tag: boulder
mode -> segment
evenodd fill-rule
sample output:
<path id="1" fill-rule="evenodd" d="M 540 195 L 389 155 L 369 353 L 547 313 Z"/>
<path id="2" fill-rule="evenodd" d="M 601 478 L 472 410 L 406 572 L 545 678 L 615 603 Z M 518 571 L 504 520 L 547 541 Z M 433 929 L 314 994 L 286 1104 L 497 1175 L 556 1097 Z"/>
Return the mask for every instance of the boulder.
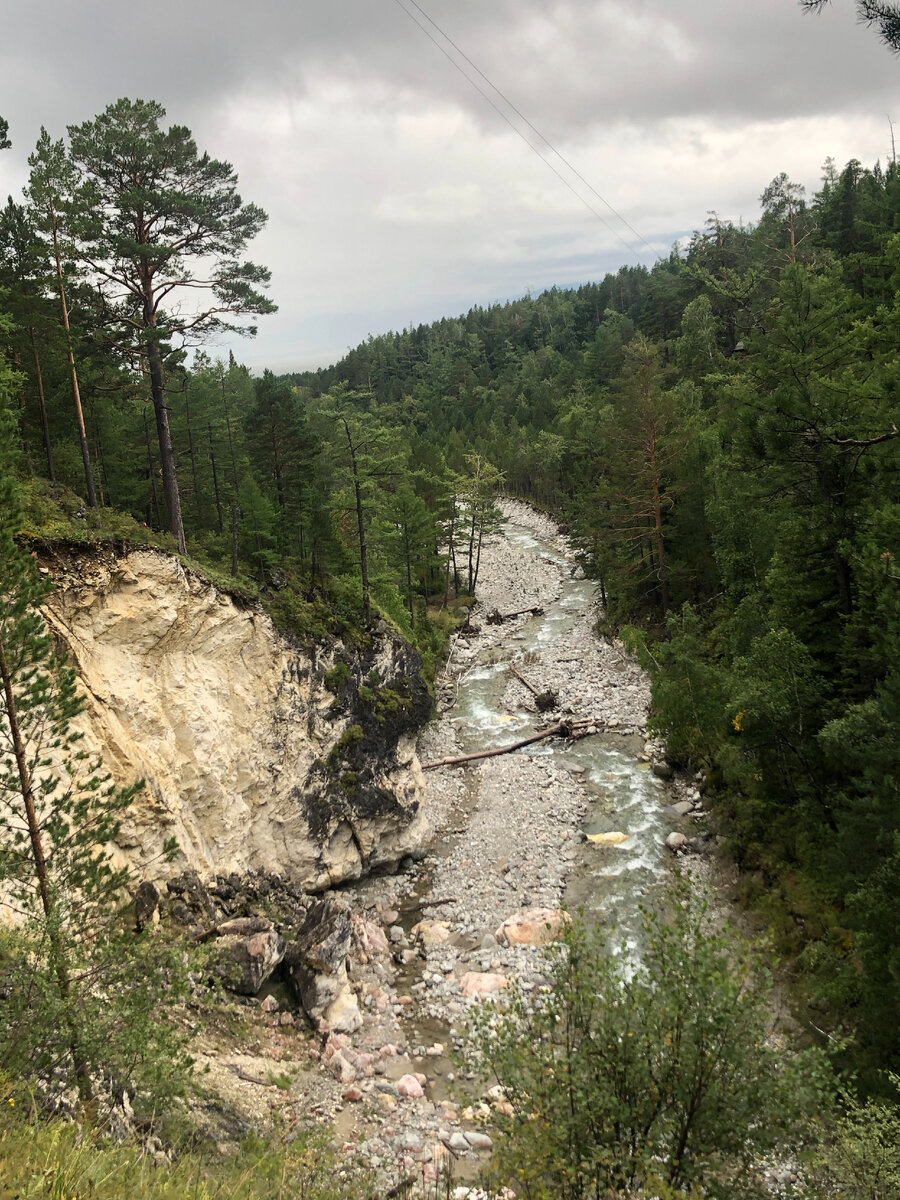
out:
<path id="1" fill-rule="evenodd" d="M 670 851 L 677 853 L 685 851 L 688 847 L 690 842 L 687 836 L 679 832 L 672 832 L 667 836 L 665 844 Z"/>
<path id="2" fill-rule="evenodd" d="M 476 1150 L 483 1151 L 490 1150 L 493 1146 L 493 1142 L 491 1137 L 483 1132 L 465 1130 L 464 1136 L 469 1146 Z"/>
<path id="3" fill-rule="evenodd" d="M 281 962 L 285 953 L 285 942 L 269 921 L 252 921 L 255 925 L 264 924 L 266 928 L 255 930 L 245 937 L 238 932 L 228 933 L 216 939 L 215 951 L 218 970 L 226 987 L 231 991 L 243 995 L 255 995 Z M 240 921 L 223 923 L 218 932 L 224 927 L 245 924 Z"/>
<path id="4" fill-rule="evenodd" d="M 445 921 L 421 921 L 413 927 L 411 934 L 417 939 L 425 946 L 435 945 L 447 942 L 450 937 L 450 923 Z"/>
<path id="5" fill-rule="evenodd" d="M 135 928 L 137 932 L 141 932 L 150 924 L 158 919 L 158 909 L 161 893 L 152 881 L 144 881 L 139 886 L 135 895 L 134 906 Z"/>
<path id="6" fill-rule="evenodd" d="M 507 978 L 500 974 L 485 972 L 468 972 L 460 978 L 459 985 L 464 997 L 476 997 L 488 995 L 498 991 L 506 987 L 508 982 Z"/>
<path id="7" fill-rule="evenodd" d="M 349 907 L 341 900 L 327 899 L 315 903 L 310 909 L 296 939 L 286 948 L 285 957 L 289 976 L 305 1012 L 318 1029 L 352 1032 L 363 1023 L 356 995 L 351 989 L 347 972 L 347 957 L 352 944 L 353 928 Z"/>
<path id="8" fill-rule="evenodd" d="M 497 930 L 495 936 L 499 942 L 514 945 L 541 946 L 560 939 L 564 929 L 571 921 L 569 914 L 561 910 L 545 908 L 530 908 L 518 912 L 507 918 Z"/>
<path id="9" fill-rule="evenodd" d="M 292 959 L 299 957 L 311 968 L 324 973 L 333 973 L 345 964 L 352 942 L 352 924 L 349 906 L 345 902 L 334 899 L 326 899 L 317 902 L 310 908 L 295 940 L 291 945 Z"/>
<path id="10" fill-rule="evenodd" d="M 651 766 L 652 773 L 657 777 L 663 780 L 670 780 L 674 778 L 674 769 L 670 764 L 663 761 L 654 761 Z"/>
<path id="11" fill-rule="evenodd" d="M 235 936 L 240 937 L 249 937 L 258 933 L 270 931 L 273 927 L 273 922 L 267 918 L 261 917 L 246 917 L 227 920 L 220 923 L 216 928 L 215 933 L 217 937 Z"/>
<path id="12" fill-rule="evenodd" d="M 358 915 L 352 915 L 351 920 L 351 949 L 354 959 L 358 958 L 362 961 L 367 961 L 372 958 L 388 954 L 390 950 L 388 940 L 382 928 L 374 922 Z"/>
<path id="13" fill-rule="evenodd" d="M 419 1099 L 424 1097 L 424 1090 L 421 1084 L 415 1076 L 411 1074 L 404 1074 L 397 1082 L 397 1088 L 398 1094 L 402 1097 L 413 1099 Z"/>

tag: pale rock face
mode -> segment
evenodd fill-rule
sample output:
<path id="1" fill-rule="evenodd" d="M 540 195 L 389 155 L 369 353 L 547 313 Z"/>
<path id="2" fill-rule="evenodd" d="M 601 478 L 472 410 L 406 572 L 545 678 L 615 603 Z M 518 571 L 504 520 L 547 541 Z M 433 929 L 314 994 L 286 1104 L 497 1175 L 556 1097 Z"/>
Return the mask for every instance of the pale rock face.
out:
<path id="1" fill-rule="evenodd" d="M 99 753 L 118 784 L 147 780 L 124 820 L 117 849 L 144 876 L 156 879 L 191 866 L 203 876 L 256 869 L 279 873 L 313 891 L 362 875 L 376 865 L 392 864 L 422 844 L 428 828 L 421 806 L 425 784 L 414 748 L 414 724 L 426 716 L 415 654 L 397 636 L 382 634 L 364 658 L 339 644 L 311 658 L 289 644 L 259 607 L 243 607 L 170 556 L 149 549 L 118 556 L 106 549 L 91 553 L 54 551 L 45 562 L 57 586 L 44 611 L 53 634 L 68 647 L 88 703 L 79 722 L 87 751 Z M 392 728 L 383 729 L 363 711 L 354 684 L 374 669 L 386 686 L 413 679 L 414 701 Z M 351 686 L 338 698 L 324 687 L 323 676 L 339 655 L 350 663 Z M 363 722 L 365 733 L 348 765 L 338 741 L 350 725 Z M 181 856 L 168 868 L 159 860 L 164 839 L 175 836 Z"/>

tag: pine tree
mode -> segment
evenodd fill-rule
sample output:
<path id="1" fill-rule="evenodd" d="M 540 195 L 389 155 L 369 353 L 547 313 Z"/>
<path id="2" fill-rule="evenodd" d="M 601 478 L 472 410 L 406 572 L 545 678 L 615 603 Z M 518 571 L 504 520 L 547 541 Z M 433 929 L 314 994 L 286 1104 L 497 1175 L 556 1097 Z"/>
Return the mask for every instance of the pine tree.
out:
<path id="1" fill-rule="evenodd" d="M 267 269 L 242 258 L 248 242 L 263 228 L 268 217 L 258 206 L 243 203 L 237 192 L 237 177 L 230 164 L 200 153 L 187 127 L 160 128 L 166 109 L 154 102 L 121 99 L 93 121 L 69 128 L 73 160 L 83 174 L 91 206 L 80 226 L 79 255 L 96 282 L 104 304 L 106 320 L 121 333 L 120 349 L 132 356 L 137 347 L 147 369 L 154 409 L 169 526 L 181 553 L 186 549 L 176 461 L 169 424 L 166 377 L 179 350 L 227 331 L 254 334 L 255 326 L 241 325 L 239 317 L 275 312 L 275 305 L 262 294 L 270 279 Z M 197 308 L 181 308 L 185 288 L 197 299 Z"/>

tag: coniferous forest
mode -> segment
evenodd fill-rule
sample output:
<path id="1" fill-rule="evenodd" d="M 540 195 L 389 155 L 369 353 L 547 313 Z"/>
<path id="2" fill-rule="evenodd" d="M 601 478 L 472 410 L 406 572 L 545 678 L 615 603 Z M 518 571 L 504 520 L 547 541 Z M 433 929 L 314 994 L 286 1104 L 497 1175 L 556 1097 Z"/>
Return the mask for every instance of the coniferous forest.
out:
<path id="1" fill-rule="evenodd" d="M 20 538 L 149 543 L 177 552 L 233 591 L 261 598 L 280 627 L 305 643 L 387 619 L 417 645 L 433 675 L 459 599 L 477 592 L 478 546 L 495 520 L 496 494 L 521 497 L 565 523 L 604 599 L 604 632 L 620 636 L 653 677 L 653 720 L 674 765 L 704 772 L 709 801 L 739 872 L 738 892 L 790 963 L 795 998 L 816 1026 L 843 1035 L 834 1057 L 877 1091 L 881 1069 L 900 1070 L 900 656 L 900 166 L 825 162 L 819 190 L 809 196 L 783 173 L 760 183 L 760 219 L 743 227 L 710 215 L 688 241 L 654 264 L 370 338 L 328 369 L 285 376 L 251 374 L 234 355 L 218 356 L 217 335 L 253 325 L 274 309 L 265 268 L 247 257 L 267 215 L 240 198 L 232 166 L 208 156 L 153 103 L 121 100 L 87 123 L 40 137 L 25 192 L 0 212 L 0 401 L 15 421 L 2 469 L 17 480 Z M 197 299 L 191 308 L 172 301 L 186 286 Z"/>

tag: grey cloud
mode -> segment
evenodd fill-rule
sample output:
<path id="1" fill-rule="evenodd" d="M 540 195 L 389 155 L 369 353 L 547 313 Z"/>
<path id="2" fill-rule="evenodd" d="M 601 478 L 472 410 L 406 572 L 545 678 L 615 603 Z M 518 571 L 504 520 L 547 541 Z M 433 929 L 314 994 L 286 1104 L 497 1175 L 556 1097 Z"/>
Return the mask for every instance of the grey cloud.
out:
<path id="1" fill-rule="evenodd" d="M 0 44 L 0 113 L 10 121 L 13 150 L 0 153 L 0 196 L 19 189 L 41 123 L 59 138 L 68 124 L 87 120 L 120 96 L 153 98 L 166 105 L 169 120 L 191 126 L 201 147 L 236 164 L 243 194 L 268 209 L 272 218 L 253 255 L 271 266 L 279 317 L 261 324 L 259 343 L 234 347 L 250 363 L 309 361 L 343 347 L 365 333 L 510 296 L 528 287 L 574 283 L 647 255 L 628 250 L 585 211 L 509 131 L 499 116 L 392 0 L 156 0 L 150 9 L 110 0 L 6 0 Z M 886 114 L 894 113 L 900 67 L 871 32 L 856 27 L 852 0 L 837 0 L 819 16 L 806 16 L 792 0 L 420 0 L 468 55 L 650 241 L 665 247 L 704 219 L 707 208 L 753 220 L 761 188 L 781 169 L 815 187 L 817 166 L 828 153 L 870 159 L 890 145 Z"/>

